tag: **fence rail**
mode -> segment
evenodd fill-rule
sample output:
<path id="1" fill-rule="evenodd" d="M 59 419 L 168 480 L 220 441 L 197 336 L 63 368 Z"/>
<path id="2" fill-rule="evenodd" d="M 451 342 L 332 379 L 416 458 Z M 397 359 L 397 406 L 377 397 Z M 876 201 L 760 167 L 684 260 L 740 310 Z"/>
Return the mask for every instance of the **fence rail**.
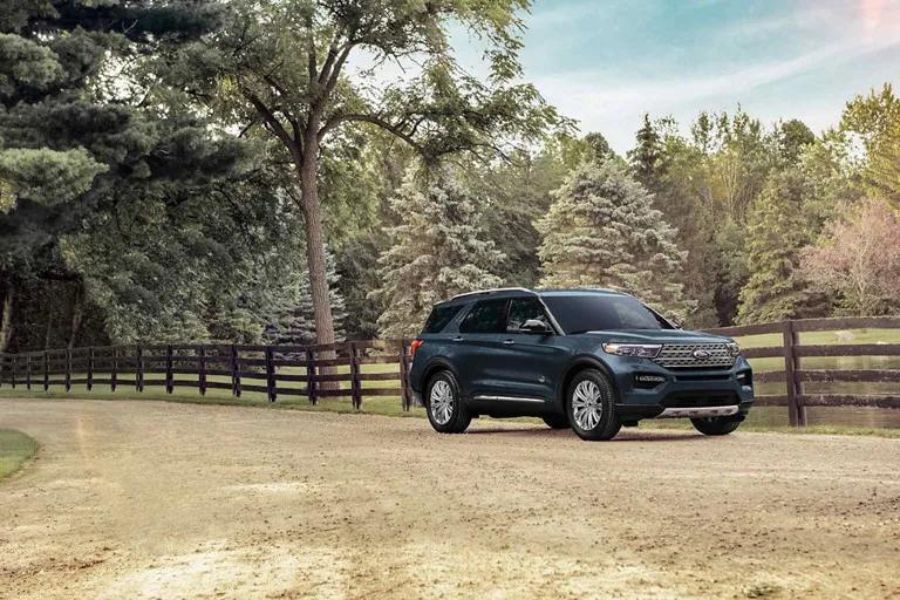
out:
<path id="1" fill-rule="evenodd" d="M 0 386 L 50 389 L 62 386 L 67 392 L 77 385 L 84 385 L 89 392 L 97 386 L 109 386 L 111 392 L 128 385 L 140 393 L 149 387 L 160 387 L 170 394 L 177 388 L 192 388 L 204 396 L 211 389 L 227 390 L 238 399 L 245 392 L 263 393 L 273 403 L 280 397 L 305 397 L 314 405 L 320 398 L 339 397 L 351 398 L 354 408 L 360 408 L 364 397 L 399 396 L 404 410 L 409 410 L 412 401 L 406 382 L 409 365 L 407 340 L 373 340 L 309 346 L 279 345 L 157 344 L 93 347 L 8 354 L 0 354 Z M 365 370 L 364 365 L 385 365 L 388 370 Z M 382 382 L 370 387 L 362 382 Z"/>
<path id="2" fill-rule="evenodd" d="M 802 319 L 754 325 L 709 329 L 708 332 L 738 337 L 766 334 L 780 334 L 782 342 L 779 346 L 746 348 L 742 353 L 748 358 L 783 358 L 784 370 L 768 371 L 753 370 L 755 382 L 785 382 L 784 394 L 756 395 L 756 404 L 787 407 L 790 425 L 803 426 L 807 424 L 807 406 L 842 406 L 892 408 L 900 408 L 900 384 L 894 392 L 886 394 L 813 394 L 804 392 L 804 383 L 900 383 L 900 369 L 808 369 L 803 367 L 801 359 L 815 357 L 887 357 L 900 356 L 900 343 L 810 345 L 800 343 L 800 333 L 833 332 L 858 329 L 900 329 L 900 317 L 860 317 L 856 318 Z"/>
<path id="3" fill-rule="evenodd" d="M 0 385 L 44 388 L 84 386 L 90 391 L 96 386 L 109 386 L 111 390 L 131 385 L 138 393 L 149 387 L 160 387 L 170 394 L 177 388 L 194 388 L 204 395 L 211 389 L 226 390 L 238 398 L 245 392 L 262 392 L 272 403 L 279 397 L 304 397 L 314 404 L 321 398 L 346 397 L 359 409 L 364 397 L 400 396 L 404 411 L 412 405 L 406 381 L 409 367 L 408 340 L 373 340 L 310 346 L 279 345 L 163 344 L 94 347 L 0 355 Z M 900 356 L 900 343 L 810 345 L 800 343 L 800 334 L 868 328 L 900 329 L 900 317 L 879 317 L 871 318 L 811 319 L 712 329 L 706 331 L 737 337 L 779 333 L 781 345 L 747 348 L 743 352 L 748 359 L 782 358 L 783 370 L 754 370 L 755 383 L 784 382 L 784 393 L 757 395 L 757 405 L 787 407 L 790 424 L 806 426 L 808 406 L 839 406 L 900 408 L 900 368 L 810 369 L 803 366 L 804 359 L 821 357 Z M 805 383 L 898 383 L 896 388 L 888 394 L 821 394 L 804 392 Z M 383 365 L 376 371 L 371 365 Z"/>

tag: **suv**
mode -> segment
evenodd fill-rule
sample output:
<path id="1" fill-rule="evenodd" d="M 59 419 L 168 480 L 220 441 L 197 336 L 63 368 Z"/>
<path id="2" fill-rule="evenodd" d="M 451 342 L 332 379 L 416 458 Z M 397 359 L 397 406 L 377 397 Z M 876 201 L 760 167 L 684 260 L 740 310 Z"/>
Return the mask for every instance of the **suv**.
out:
<path id="1" fill-rule="evenodd" d="M 707 435 L 724 435 L 736 430 L 753 403 L 752 369 L 731 338 L 681 330 L 631 295 L 609 290 L 533 290 L 514 288 L 466 293 L 435 305 L 420 336 L 411 343 L 412 362 L 408 383 L 415 399 L 424 404 L 433 429 L 445 433 L 461 433 L 477 416 L 507 417 L 538 416 L 551 428 L 571 427 L 584 440 L 609 440 L 624 426 L 635 426 L 642 418 L 689 417 L 697 430 Z"/>

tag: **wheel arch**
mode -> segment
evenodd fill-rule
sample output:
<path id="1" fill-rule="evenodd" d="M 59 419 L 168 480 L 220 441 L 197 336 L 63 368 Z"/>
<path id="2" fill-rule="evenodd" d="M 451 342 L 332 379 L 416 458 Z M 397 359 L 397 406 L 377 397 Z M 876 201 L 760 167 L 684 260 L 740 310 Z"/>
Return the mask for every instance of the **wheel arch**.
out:
<path id="1" fill-rule="evenodd" d="M 595 369 L 601 371 L 607 376 L 615 394 L 618 396 L 618 390 L 615 377 L 608 365 L 601 360 L 593 356 L 587 355 L 575 357 L 563 372 L 557 391 L 555 399 L 555 406 L 558 411 L 565 413 L 566 393 L 572 380 L 582 371 L 589 369 Z"/>
<path id="2" fill-rule="evenodd" d="M 421 379 L 421 384 L 424 403 L 424 396 L 427 392 L 427 387 L 430 380 L 436 373 L 446 370 L 450 372 L 461 387 L 461 381 L 458 373 L 450 361 L 442 357 L 435 357 L 429 361 L 423 371 Z"/>

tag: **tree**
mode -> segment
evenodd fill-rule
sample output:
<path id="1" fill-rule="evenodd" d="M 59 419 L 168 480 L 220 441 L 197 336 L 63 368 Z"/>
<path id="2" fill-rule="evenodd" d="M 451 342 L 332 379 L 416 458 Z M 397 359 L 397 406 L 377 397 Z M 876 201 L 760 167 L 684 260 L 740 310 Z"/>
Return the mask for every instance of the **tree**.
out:
<path id="1" fill-rule="evenodd" d="M 314 344 L 316 339 L 314 314 L 311 295 L 309 275 L 307 271 L 303 271 L 295 282 L 290 282 L 288 286 L 296 288 L 296 297 L 291 301 L 280 306 L 274 306 L 273 315 L 263 337 L 269 342 L 279 344 L 308 345 Z M 340 277 L 337 273 L 333 255 L 329 252 L 327 256 L 327 273 L 330 292 L 330 303 L 332 307 L 337 338 L 344 339 L 343 324 L 347 317 L 344 300 L 339 290 Z"/>
<path id="2" fill-rule="evenodd" d="M 390 204 L 400 217 L 400 224 L 389 229 L 390 248 L 383 253 L 379 260 L 382 285 L 372 296 L 386 308 L 377 321 L 382 337 L 393 338 L 414 335 L 419 331 L 433 304 L 456 294 L 482 288 L 496 287 L 501 281 L 492 269 L 505 258 L 486 237 L 483 222 L 482 205 L 462 183 L 463 179 L 448 165 L 425 172 L 410 168 L 404 183 Z"/>
<path id="3" fill-rule="evenodd" d="M 319 188 L 320 162 L 353 124 L 378 128 L 406 142 L 428 159 L 463 150 L 493 150 L 500 140 L 521 134 L 531 138 L 556 119 L 555 111 L 544 103 L 533 86 L 515 82 L 521 74 L 518 58 L 522 22 L 518 12 L 527 8 L 528 0 L 505 0 L 498 2 L 359 0 L 241 0 L 229 3 L 223 29 L 203 44 L 196 44 L 169 64 L 171 74 L 179 76 L 191 100 L 201 99 L 227 119 L 245 128 L 260 124 L 281 144 L 294 172 L 299 204 L 304 216 L 307 252 L 318 343 L 330 343 L 334 338 L 331 309 L 329 305 Z M 454 59 L 448 37 L 450 26 L 460 25 L 485 46 L 491 74 L 486 83 L 464 72 Z M 382 76 L 384 64 L 410 65 L 421 64 L 415 75 L 399 78 Z M 354 79 L 347 74 L 347 63 L 355 55 L 372 66 Z"/>
<path id="4" fill-rule="evenodd" d="M 871 196 L 884 198 L 896 208 L 900 207 L 900 100 L 894 93 L 891 84 L 885 84 L 879 92 L 872 91 L 868 96 L 858 96 L 848 103 L 841 120 L 841 131 L 852 135 L 860 139 L 866 152 L 867 160 L 863 175 Z"/>
<path id="5" fill-rule="evenodd" d="M 815 284 L 837 295 L 844 310 L 851 314 L 863 316 L 895 313 L 900 307 L 900 218 L 885 201 L 869 199 L 849 208 L 836 220 L 828 224 L 819 241 L 803 250 L 801 260 L 803 275 Z"/>
<path id="6" fill-rule="evenodd" d="M 555 200 L 548 213 L 537 225 L 544 238 L 539 250 L 544 275 L 541 284 L 552 287 L 607 287 L 624 290 L 669 313 L 683 319 L 692 306 L 684 297 L 680 276 L 686 254 L 680 251 L 675 242 L 676 231 L 663 221 L 661 212 L 653 208 L 651 195 L 629 175 L 622 161 L 613 159 L 601 164 L 586 163 L 574 171 L 565 183 L 555 194 Z"/>
<path id="7" fill-rule="evenodd" d="M 165 317 L 181 318 L 185 304 L 160 312 L 153 307 L 158 276 L 178 270 L 164 251 L 139 256 L 137 247 L 195 249 L 216 201 L 202 201 L 223 179 L 244 177 L 252 162 L 243 144 L 210 134 L 209 124 L 193 115 L 130 101 L 124 80 L 111 81 L 113 69 L 144 61 L 149 53 L 163 52 L 174 41 L 184 42 L 208 31 L 215 20 L 207 4 L 153 3 L 136 0 L 103 1 L 53 0 L 7 2 L 0 18 L 0 175 L 3 184 L 0 217 L 0 281 L 7 309 L 3 317 L 26 343 L 38 348 L 52 341 L 73 344 L 85 319 L 105 327 L 117 319 L 107 312 L 96 320 L 97 308 L 135 311 L 160 328 L 143 329 L 139 319 L 129 326 L 149 337 L 172 323 L 163 323 Z M 195 307 L 206 299 L 178 287 L 178 294 L 166 294 L 166 303 L 181 300 Z M 124 294 L 100 296 L 90 280 L 104 280 Z M 180 252 L 186 259 L 182 275 L 204 262 L 188 252 Z M 133 257 L 144 279 L 124 263 Z M 35 320 L 23 321 L 14 316 L 17 310 Z M 138 238 L 137 231 L 154 234 L 152 240 Z M 0 343 L 13 339 L 8 327 Z"/>
<path id="8" fill-rule="evenodd" d="M 827 312 L 828 306 L 822 293 L 813 287 L 799 272 L 800 249 L 810 242 L 810 233 L 803 215 L 803 205 L 808 193 L 803 176 L 797 170 L 774 175 L 755 202 L 748 219 L 747 236 L 747 269 L 750 275 L 740 292 L 740 304 L 738 312 L 738 322 L 746 324 L 775 321 L 800 317 L 821 316 Z"/>
<path id="9" fill-rule="evenodd" d="M 636 134 L 636 146 L 627 153 L 632 172 L 637 180 L 647 187 L 653 189 L 658 174 L 658 164 L 662 156 L 662 141 L 654 124 L 650 119 L 649 114 L 644 113 L 642 125 Z"/>

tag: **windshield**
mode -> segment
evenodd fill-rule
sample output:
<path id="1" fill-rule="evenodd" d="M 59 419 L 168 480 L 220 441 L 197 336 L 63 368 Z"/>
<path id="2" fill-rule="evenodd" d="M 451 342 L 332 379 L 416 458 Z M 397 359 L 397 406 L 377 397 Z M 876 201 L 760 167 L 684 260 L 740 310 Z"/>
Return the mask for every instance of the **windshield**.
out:
<path id="1" fill-rule="evenodd" d="M 629 296 L 590 294 L 565 296 L 547 296 L 542 298 L 564 331 L 569 334 L 582 333 L 588 331 L 634 329 L 672 329 L 671 325 L 634 298 Z"/>

